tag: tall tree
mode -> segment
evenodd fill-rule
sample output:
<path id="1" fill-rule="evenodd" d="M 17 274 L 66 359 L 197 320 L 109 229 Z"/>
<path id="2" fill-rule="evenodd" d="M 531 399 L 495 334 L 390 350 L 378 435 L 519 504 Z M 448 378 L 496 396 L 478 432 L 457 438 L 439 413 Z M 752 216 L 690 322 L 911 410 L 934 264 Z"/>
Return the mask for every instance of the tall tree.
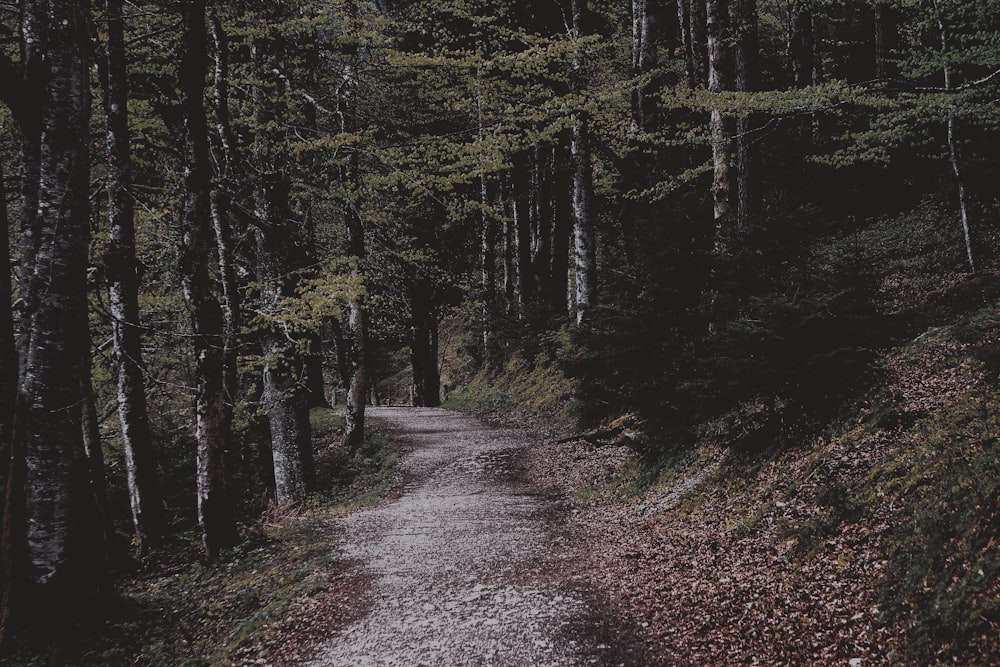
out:
<path id="1" fill-rule="evenodd" d="M 344 444 L 351 451 L 356 451 L 363 445 L 365 434 L 365 419 L 369 377 L 368 346 L 368 320 L 367 297 L 363 289 L 357 289 L 350 297 L 348 321 L 348 336 L 350 367 L 350 376 L 346 404 Z M 352 259 L 352 271 L 360 284 L 364 282 L 366 255 L 365 228 L 356 199 L 361 181 L 360 164 L 360 146 L 347 146 L 348 154 L 340 168 L 340 180 L 345 192 L 344 207 L 347 256 Z M 359 130 L 359 81 L 358 62 L 362 55 L 356 43 L 352 43 L 345 51 L 341 64 L 341 85 L 337 101 L 342 131 L 346 136 Z M 358 19 L 360 11 L 356 3 L 352 3 L 353 18 Z"/>
<path id="2" fill-rule="evenodd" d="M 132 172 L 128 110 L 129 98 L 122 0 L 104 0 L 107 39 L 103 77 L 108 151 L 107 173 L 109 240 L 105 269 L 109 287 L 109 301 L 112 323 L 118 410 L 126 467 L 127 483 L 134 527 L 140 552 L 156 544 L 166 532 L 166 519 L 156 471 L 156 459 L 150 427 L 145 389 L 140 317 L 138 299 L 141 268 L 136 256 L 133 200 L 130 191 Z"/>
<path id="3" fill-rule="evenodd" d="M 964 175 L 957 146 L 956 131 L 957 126 L 954 109 L 949 107 L 947 111 L 946 125 L 949 160 L 956 183 L 959 203 L 959 209 L 967 260 L 971 271 L 976 273 L 976 263 L 974 257 L 969 220 L 966 187 Z M 949 60 L 950 40 L 943 13 L 938 0 L 931 0 L 939 33 L 939 38 L 941 57 L 943 64 L 942 68 L 944 88 L 946 92 L 951 92 L 954 87 L 952 72 Z"/>
<path id="4" fill-rule="evenodd" d="M 639 81 L 632 93 L 632 133 L 641 136 L 656 129 L 656 106 L 654 98 L 657 86 L 651 75 L 658 63 L 658 51 L 656 43 L 658 22 L 657 9 L 658 0 L 632 0 L 632 47 L 631 51 L 632 61 L 632 76 Z"/>
<path id="5" fill-rule="evenodd" d="M 226 487 L 225 454 L 230 437 L 224 376 L 223 344 L 225 333 L 222 309 L 212 287 L 209 266 L 214 239 L 211 217 L 211 174 L 207 120 L 204 99 L 204 86 L 208 63 L 205 0 L 184 0 L 181 5 L 183 31 L 178 76 L 181 113 L 184 127 L 185 191 L 181 224 L 180 273 L 183 296 L 192 321 L 197 384 L 195 407 L 196 414 L 198 514 L 205 554 L 214 559 L 220 549 L 238 543 L 239 537 Z"/>
<path id="6" fill-rule="evenodd" d="M 251 44 L 251 58 L 257 83 L 253 96 L 257 111 L 257 130 L 254 149 L 255 163 L 260 171 L 255 185 L 256 231 L 256 268 L 261 310 L 265 317 L 261 329 L 261 345 L 264 358 L 262 396 L 270 428 L 275 484 L 275 499 L 279 504 L 300 503 L 310 489 L 313 467 L 305 359 L 309 341 L 300 332 L 291 330 L 281 316 L 282 300 L 294 296 L 306 258 L 305 227 L 294 218 L 290 207 L 291 181 L 287 142 L 284 132 L 290 121 L 284 74 L 279 74 L 287 56 L 284 36 L 265 33 L 256 37 Z M 284 18 L 281 6 L 277 4 L 266 15 L 271 25 L 279 25 Z"/>
<path id="7" fill-rule="evenodd" d="M 758 31 L 757 0 L 735 0 L 733 9 L 736 28 L 734 48 L 734 68 L 735 72 L 734 89 L 741 92 L 750 92 L 756 90 L 758 85 L 758 52 L 759 46 Z M 750 113 L 742 112 L 737 115 L 735 140 L 736 148 L 736 176 L 737 184 L 736 203 L 737 207 L 736 234 L 739 238 L 746 238 L 751 232 L 755 204 L 754 189 L 755 171 L 752 133 L 754 129 L 753 117 Z"/>
<path id="8" fill-rule="evenodd" d="M 89 612 L 104 579 L 100 517 L 94 497 L 81 426 L 80 407 L 83 403 L 84 360 L 88 359 L 87 276 L 89 239 L 89 149 L 86 131 L 90 121 L 89 55 L 89 5 L 85 0 L 54 3 L 26 0 L 23 4 L 22 38 L 31 62 L 23 61 L 28 77 L 41 76 L 44 84 L 35 79 L 39 117 L 37 190 L 26 194 L 38 205 L 30 227 L 33 234 L 23 273 L 28 280 L 21 285 L 26 307 L 23 320 L 25 357 L 19 385 L 12 469 L 17 471 L 9 484 L 4 521 L 4 572 L 9 575 L 3 610 L 3 635 L 24 631 L 44 632 L 56 645 Z"/>
<path id="9" fill-rule="evenodd" d="M 596 229 L 592 208 L 593 189 L 587 113 L 584 109 L 578 109 L 574 115 L 570 131 L 572 171 L 572 206 L 574 237 L 575 297 L 575 321 L 579 324 L 583 323 L 597 302 Z M 582 85 L 583 50 L 581 45 L 584 5 L 587 0 L 571 0 L 572 34 L 574 46 L 570 80 L 573 92 L 580 93 Z"/>
<path id="10" fill-rule="evenodd" d="M 712 110 L 710 123 L 713 166 L 712 192 L 716 230 L 715 251 L 719 257 L 731 253 L 736 235 L 737 211 L 733 201 L 734 187 L 733 157 L 735 152 L 733 118 L 717 107 Z M 716 93 L 733 90 L 733 60 L 732 45 L 733 33 L 731 21 L 730 0 L 707 0 L 709 71 L 709 91 Z"/>

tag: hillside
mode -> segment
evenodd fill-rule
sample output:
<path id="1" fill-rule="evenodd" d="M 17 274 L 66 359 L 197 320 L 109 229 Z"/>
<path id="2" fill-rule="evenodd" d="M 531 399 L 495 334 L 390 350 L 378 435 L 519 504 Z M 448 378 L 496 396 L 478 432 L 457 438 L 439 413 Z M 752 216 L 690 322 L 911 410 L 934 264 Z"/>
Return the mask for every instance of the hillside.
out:
<path id="1" fill-rule="evenodd" d="M 879 221 L 851 235 L 816 245 L 813 257 L 824 257 L 849 244 L 861 262 L 874 258 L 877 312 L 905 315 L 915 329 L 897 342 L 875 351 L 866 380 L 828 411 L 829 418 L 796 423 L 791 419 L 769 432 L 771 442 L 745 436 L 754 427 L 754 406 L 740 405 L 722 419 L 701 425 L 697 441 L 690 445 L 643 441 L 550 443 L 535 451 L 527 465 L 575 503 L 574 521 L 593 535 L 593 585 L 607 591 L 615 607 L 648 632 L 648 642 L 667 664 L 996 664 L 1000 657 L 997 628 L 1000 617 L 1000 450 L 996 447 L 1000 436 L 1000 309 L 997 302 L 997 275 L 948 273 L 933 266 L 934 254 L 905 231 L 912 218 Z"/>

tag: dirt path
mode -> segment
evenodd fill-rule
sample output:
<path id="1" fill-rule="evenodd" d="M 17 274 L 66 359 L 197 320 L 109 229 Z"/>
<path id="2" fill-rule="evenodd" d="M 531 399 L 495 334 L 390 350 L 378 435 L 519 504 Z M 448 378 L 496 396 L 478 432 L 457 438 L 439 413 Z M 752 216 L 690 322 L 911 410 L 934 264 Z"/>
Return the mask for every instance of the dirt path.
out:
<path id="1" fill-rule="evenodd" d="M 409 448 L 402 464 L 407 482 L 400 498 L 378 509 L 357 512 L 344 519 L 341 550 L 367 570 L 372 582 L 369 613 L 338 631 L 318 648 L 312 666 L 407 665 L 603 665 L 640 664 L 630 656 L 621 632 L 605 616 L 578 572 L 576 557 L 582 541 L 565 530 L 566 507 L 524 479 L 520 453 L 534 440 L 527 431 L 495 427 L 466 415 L 441 409 L 372 409 Z"/>

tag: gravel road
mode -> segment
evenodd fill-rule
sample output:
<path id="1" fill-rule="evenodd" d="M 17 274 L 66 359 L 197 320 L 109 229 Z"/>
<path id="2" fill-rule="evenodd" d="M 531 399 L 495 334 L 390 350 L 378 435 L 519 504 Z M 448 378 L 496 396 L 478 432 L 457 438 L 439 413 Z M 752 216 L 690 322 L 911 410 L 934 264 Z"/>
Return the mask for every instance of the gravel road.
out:
<path id="1" fill-rule="evenodd" d="M 343 520 L 341 551 L 367 571 L 372 583 L 369 613 L 340 629 L 317 649 L 312 666 L 421 665 L 462 665 L 529 666 L 637 664 L 621 646 L 624 641 L 578 573 L 576 558 L 582 540 L 566 531 L 566 506 L 525 479 L 521 455 L 538 437 L 525 430 L 494 427 L 474 417 L 442 409 L 376 408 L 369 413 L 388 424 L 394 436 L 407 447 L 402 463 L 406 484 L 399 498 L 379 508 L 354 513 Z"/>

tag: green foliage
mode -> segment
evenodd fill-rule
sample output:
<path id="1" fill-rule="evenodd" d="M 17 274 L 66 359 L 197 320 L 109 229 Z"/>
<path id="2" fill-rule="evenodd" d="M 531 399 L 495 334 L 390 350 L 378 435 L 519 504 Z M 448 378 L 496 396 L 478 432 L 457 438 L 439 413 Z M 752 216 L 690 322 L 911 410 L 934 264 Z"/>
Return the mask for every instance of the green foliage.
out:
<path id="1" fill-rule="evenodd" d="M 566 428 L 575 426 L 580 420 L 579 405 L 575 397 L 578 387 L 560 372 L 558 366 L 545 356 L 539 355 L 530 362 L 519 356 L 513 356 L 498 372 L 485 367 L 474 376 L 469 383 L 450 396 L 447 406 L 490 413 L 515 414 L 537 419 L 546 424 Z"/>

